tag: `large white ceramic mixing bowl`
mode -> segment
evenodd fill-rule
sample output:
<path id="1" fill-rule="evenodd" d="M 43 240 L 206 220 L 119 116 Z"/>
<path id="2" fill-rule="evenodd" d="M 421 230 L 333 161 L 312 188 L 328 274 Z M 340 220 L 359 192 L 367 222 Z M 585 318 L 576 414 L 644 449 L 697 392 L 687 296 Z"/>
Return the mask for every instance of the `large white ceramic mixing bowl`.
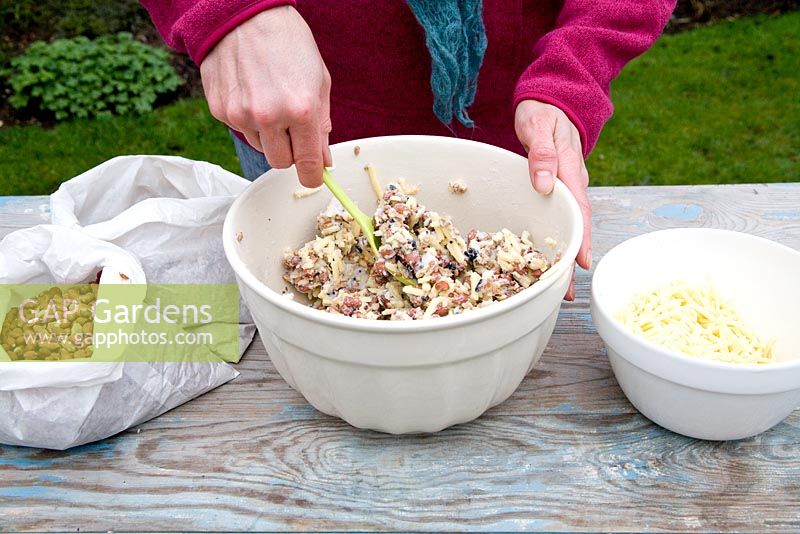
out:
<path id="1" fill-rule="evenodd" d="M 595 269 L 592 292 L 592 316 L 598 331 L 606 345 L 609 359 L 618 382 L 631 403 L 644 415 L 665 428 L 691 437 L 713 440 L 725 440 L 745 438 L 767 430 L 788 416 L 800 403 L 800 252 L 765 239 L 737 232 L 709 229 L 674 229 L 655 232 L 636 237 L 617 246 L 604 256 Z M 616 315 L 636 293 L 654 289 L 678 279 L 697 285 L 711 284 L 739 313 L 743 321 L 763 338 L 774 341 L 775 364 L 739 364 L 702 360 L 667 350 L 631 333 L 616 319 Z"/>
<path id="2" fill-rule="evenodd" d="M 417 198 L 427 207 L 451 216 L 463 233 L 473 227 L 492 232 L 506 227 L 515 232 L 530 231 L 536 245 L 546 250 L 553 260 L 557 252 L 561 257 L 537 284 L 504 301 L 462 315 L 416 321 L 391 322 L 356 319 L 312 309 L 298 295 L 292 300 L 280 294 L 286 289 L 281 262 L 284 251 L 313 238 L 316 216 L 332 199 L 327 189 L 300 200 L 292 195 L 299 188 L 294 168 L 270 171 L 256 181 L 234 203 L 225 221 L 223 241 L 225 251 L 270 357 L 281 376 L 319 410 L 342 418 L 354 426 L 394 433 L 430 432 L 471 420 L 510 396 L 540 357 L 552 333 L 583 233 L 579 207 L 565 186 L 559 182 L 551 196 L 542 196 L 532 190 L 525 158 L 500 148 L 465 140 L 424 136 L 392 136 L 347 142 L 332 147 L 335 165 L 333 174 L 364 211 L 371 212 L 377 203 L 363 167 L 372 163 L 384 185 L 400 177 L 421 187 Z M 448 182 L 459 178 L 469 189 L 458 196 L 448 191 Z M 544 246 L 547 236 L 560 243 L 554 251 Z"/>

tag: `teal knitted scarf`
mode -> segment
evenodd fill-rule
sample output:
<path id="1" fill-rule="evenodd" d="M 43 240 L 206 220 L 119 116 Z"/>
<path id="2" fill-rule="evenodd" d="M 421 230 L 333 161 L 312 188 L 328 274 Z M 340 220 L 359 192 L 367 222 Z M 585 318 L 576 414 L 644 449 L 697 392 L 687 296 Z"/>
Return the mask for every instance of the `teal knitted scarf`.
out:
<path id="1" fill-rule="evenodd" d="M 429 50 L 432 62 L 431 85 L 434 97 L 433 111 L 437 118 L 446 125 L 450 124 L 455 116 L 462 125 L 473 128 L 474 123 L 469 117 L 466 110 L 474 101 L 479 71 L 487 45 L 487 39 L 482 17 L 482 0 L 406 0 L 425 32 L 426 45 Z"/>

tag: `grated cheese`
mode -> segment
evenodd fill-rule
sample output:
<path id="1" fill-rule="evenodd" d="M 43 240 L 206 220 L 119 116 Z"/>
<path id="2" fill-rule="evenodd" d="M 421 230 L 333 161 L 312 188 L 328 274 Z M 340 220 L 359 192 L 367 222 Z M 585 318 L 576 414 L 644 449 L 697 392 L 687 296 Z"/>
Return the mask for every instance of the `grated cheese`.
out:
<path id="1" fill-rule="evenodd" d="M 379 200 L 383 197 L 383 189 L 378 179 L 374 168 L 371 164 L 367 164 L 364 168 L 368 175 L 369 180 L 374 192 L 376 196 Z"/>
<path id="2" fill-rule="evenodd" d="M 675 281 L 651 292 L 635 295 L 626 307 L 619 313 L 618 318 L 628 329 L 640 336 L 663 347 L 697 358 L 735 363 L 771 363 L 773 356 L 773 343 L 766 343 L 753 333 L 742 321 L 739 315 L 710 285 L 705 287 L 694 287 L 683 281 Z"/>

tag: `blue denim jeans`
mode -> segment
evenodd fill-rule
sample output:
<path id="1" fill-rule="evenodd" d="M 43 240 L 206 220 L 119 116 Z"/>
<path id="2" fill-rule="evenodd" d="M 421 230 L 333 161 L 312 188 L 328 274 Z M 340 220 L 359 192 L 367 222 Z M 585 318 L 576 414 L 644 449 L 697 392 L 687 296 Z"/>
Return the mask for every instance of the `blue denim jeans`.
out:
<path id="1" fill-rule="evenodd" d="M 233 140 L 235 150 L 239 160 L 243 175 L 247 180 L 252 181 L 271 169 L 271 167 L 262 153 L 252 148 L 248 144 L 237 137 L 231 132 L 230 134 Z"/>

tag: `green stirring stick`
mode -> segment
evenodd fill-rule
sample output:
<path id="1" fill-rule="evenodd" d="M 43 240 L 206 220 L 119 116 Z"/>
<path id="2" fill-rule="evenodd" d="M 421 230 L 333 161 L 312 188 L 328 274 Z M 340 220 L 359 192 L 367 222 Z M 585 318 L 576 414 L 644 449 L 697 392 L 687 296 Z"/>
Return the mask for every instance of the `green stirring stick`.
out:
<path id="1" fill-rule="evenodd" d="M 369 216 L 359 209 L 355 202 L 350 198 L 326 168 L 323 168 L 323 182 L 344 208 L 353 218 L 362 230 L 368 242 L 376 257 L 380 257 L 378 250 L 378 238 L 376 237 L 372 220 Z M 398 275 L 393 275 L 395 279 L 406 285 L 416 285 L 413 281 Z"/>

